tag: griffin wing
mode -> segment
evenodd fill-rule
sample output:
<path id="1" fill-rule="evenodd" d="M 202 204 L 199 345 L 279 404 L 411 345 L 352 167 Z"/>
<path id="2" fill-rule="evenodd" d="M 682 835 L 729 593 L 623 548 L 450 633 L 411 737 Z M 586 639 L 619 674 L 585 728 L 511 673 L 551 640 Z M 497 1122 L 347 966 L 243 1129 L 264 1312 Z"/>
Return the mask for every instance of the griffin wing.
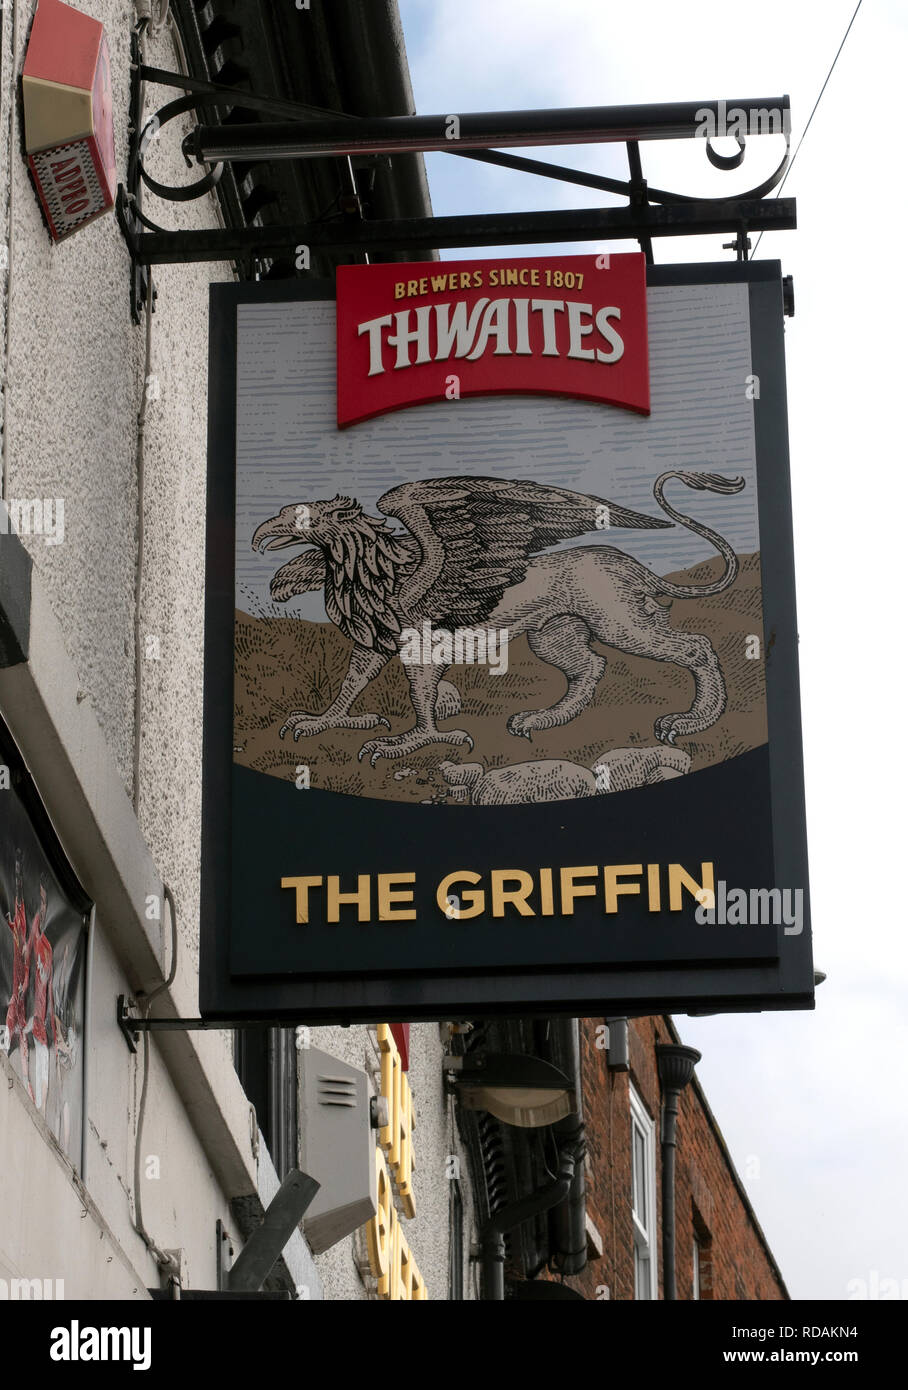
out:
<path id="1" fill-rule="evenodd" d="M 377 505 L 382 512 L 401 521 L 419 544 L 419 558 L 403 575 L 395 598 L 398 611 L 412 621 L 425 619 L 445 626 L 471 626 L 482 622 L 492 613 L 507 589 L 522 581 L 532 557 L 550 546 L 601 529 L 604 514 L 609 527 L 655 529 L 672 525 L 592 496 L 534 482 L 478 477 L 451 477 L 405 483 L 384 494 Z"/>
<path id="2" fill-rule="evenodd" d="M 326 581 L 326 565 L 324 556 L 320 551 L 308 550 L 296 556 L 277 570 L 271 579 L 270 590 L 272 598 L 278 602 L 284 602 L 297 595 L 323 588 Z"/>

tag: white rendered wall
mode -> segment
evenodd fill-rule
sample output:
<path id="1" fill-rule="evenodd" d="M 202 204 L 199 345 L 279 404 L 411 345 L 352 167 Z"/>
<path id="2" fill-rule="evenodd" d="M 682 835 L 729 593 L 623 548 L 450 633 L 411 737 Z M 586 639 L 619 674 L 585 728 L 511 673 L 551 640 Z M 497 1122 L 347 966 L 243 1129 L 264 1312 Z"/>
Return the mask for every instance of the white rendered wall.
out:
<path id="1" fill-rule="evenodd" d="M 11 56 L 13 4 L 0 6 L 3 41 L 0 107 L 0 244 L 8 245 L 13 284 L 0 272 L 0 372 L 8 343 L 10 361 L 2 392 L 11 497 L 63 498 L 66 539 L 49 546 L 41 536 L 23 537 L 79 678 L 78 696 L 96 715 L 126 791 L 131 794 L 134 744 L 134 602 L 137 549 L 136 423 L 145 383 L 145 330 L 130 321 L 130 262 L 114 216 L 107 216 L 58 246 L 51 245 L 20 153 L 18 116 L 10 145 L 10 110 L 35 4 L 18 0 L 16 57 Z M 173 891 L 178 905 L 183 978 L 197 969 L 198 943 L 209 281 L 231 278 L 228 266 L 192 265 L 156 269 L 157 309 L 153 319 L 152 391 L 146 425 L 142 639 L 156 654 L 143 661 L 139 822 L 157 871 Z M 98 919 L 91 1015 L 86 1186 L 96 1209 L 85 1219 L 75 1185 L 17 1084 L 0 1079 L 0 1276 L 58 1277 L 58 1232 L 67 1235 L 66 1297 L 140 1297 L 157 1282 L 155 1265 L 133 1227 L 133 1166 L 142 1054 L 131 1055 L 113 1019 L 116 995 L 130 991 L 130 972 L 116 924 Z M 142 1181 L 144 1223 L 159 1247 L 182 1248 L 189 1287 L 214 1288 L 216 1219 L 231 1229 L 229 1197 L 160 1052 L 153 1042 L 143 1147 L 143 1172 L 161 1172 Z M 436 1024 L 411 1029 L 411 1084 L 417 1109 L 415 1190 L 417 1215 L 405 1231 L 432 1298 L 447 1295 L 449 1111 L 441 1090 L 441 1042 Z M 104 22 L 110 47 L 119 174 L 125 174 L 132 5 L 123 0 L 79 0 L 79 8 Z M 204 1036 L 203 1063 L 211 1092 L 232 1097 L 229 1125 L 239 1167 L 255 1175 L 254 1124 L 237 1111 L 230 1034 Z M 352 1237 L 317 1259 L 326 1297 L 352 1299 L 369 1296 L 357 1271 Z M 367 1029 L 317 1029 L 318 1044 L 361 1067 L 375 1060 Z M 217 222 L 212 201 L 163 206 L 148 197 L 145 209 L 165 226 L 202 227 Z M 161 136 L 154 173 L 176 183 L 186 178 L 178 122 Z M 178 64 L 167 32 L 146 43 L 146 60 L 167 69 Z M 147 113 L 175 94 L 155 87 L 147 93 Z M 9 1216 L 20 1209 L 34 1213 L 26 1224 Z M 102 1264 L 96 1248 L 116 1243 Z M 12 180 L 11 236 L 6 198 Z"/>

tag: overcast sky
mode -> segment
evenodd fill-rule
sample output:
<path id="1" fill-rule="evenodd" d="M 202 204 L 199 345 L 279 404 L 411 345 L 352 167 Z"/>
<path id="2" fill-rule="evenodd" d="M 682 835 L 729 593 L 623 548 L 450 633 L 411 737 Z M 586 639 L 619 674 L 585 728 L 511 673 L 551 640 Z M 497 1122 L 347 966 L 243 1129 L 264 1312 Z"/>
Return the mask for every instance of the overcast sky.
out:
<path id="1" fill-rule="evenodd" d="M 757 257 L 780 259 L 795 283 L 796 315 L 786 330 L 811 886 L 816 964 L 830 977 L 818 990 L 816 1011 L 676 1020 L 684 1040 L 704 1052 L 697 1070 L 793 1297 L 843 1299 L 892 1278 L 908 1298 L 908 1125 L 906 1119 L 908 924 L 901 873 L 906 864 L 904 799 L 906 735 L 901 704 L 908 690 L 904 626 L 905 546 L 906 271 L 898 231 L 907 225 L 901 104 L 908 47 L 908 9 L 903 0 L 865 0 L 784 192 L 798 198 L 799 231 L 764 235 Z M 619 5 L 610 0 L 400 0 L 417 108 L 423 114 L 551 106 L 791 96 L 793 147 L 799 139 L 854 8 L 855 0 L 766 0 L 758 7 L 691 7 L 669 0 Z M 437 154 L 427 160 L 434 207 L 438 214 L 597 205 L 618 199 Z M 644 173 L 654 185 L 706 196 L 742 191 L 761 181 L 781 158 L 780 138 L 749 141 L 745 164 L 732 174 L 712 171 L 698 141 L 643 146 Z M 623 146 L 542 151 L 536 156 L 624 178 Z M 728 259 L 721 237 L 655 242 L 656 262 Z"/>

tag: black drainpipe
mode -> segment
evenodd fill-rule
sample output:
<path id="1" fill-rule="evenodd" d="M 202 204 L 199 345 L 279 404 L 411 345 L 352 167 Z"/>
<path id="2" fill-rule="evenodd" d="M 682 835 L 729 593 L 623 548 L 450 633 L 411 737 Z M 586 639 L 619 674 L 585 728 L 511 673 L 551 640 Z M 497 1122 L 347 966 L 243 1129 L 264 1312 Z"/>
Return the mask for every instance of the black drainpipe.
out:
<path id="1" fill-rule="evenodd" d="M 570 1191 L 579 1154 L 573 1146 L 567 1146 L 559 1151 L 559 1164 L 557 1177 L 530 1195 L 512 1202 L 495 1213 L 485 1222 L 480 1233 L 480 1241 L 483 1271 L 483 1300 L 504 1300 L 505 1233 L 513 1229 L 532 1217 L 546 1211 L 565 1199 Z"/>
<path id="2" fill-rule="evenodd" d="M 693 1077 L 695 1064 L 701 1059 L 701 1053 L 694 1048 L 675 1044 L 656 1044 L 658 1072 L 663 1094 L 661 1145 L 662 1163 L 662 1235 L 664 1300 L 677 1300 L 675 1259 L 675 1163 L 678 1104 L 681 1093 Z"/>
<path id="3" fill-rule="evenodd" d="M 587 1259 L 585 1180 L 584 1162 L 580 1161 L 585 1153 L 585 1134 L 581 1090 L 581 1064 L 578 1019 L 551 1020 L 552 1037 L 558 1052 L 551 1059 L 574 1079 L 574 1107 L 572 1113 L 551 1126 L 557 1147 L 571 1148 L 576 1158 L 574 1175 L 567 1198 L 551 1215 L 553 1253 L 552 1267 L 563 1276 L 576 1275 L 586 1267 Z"/>

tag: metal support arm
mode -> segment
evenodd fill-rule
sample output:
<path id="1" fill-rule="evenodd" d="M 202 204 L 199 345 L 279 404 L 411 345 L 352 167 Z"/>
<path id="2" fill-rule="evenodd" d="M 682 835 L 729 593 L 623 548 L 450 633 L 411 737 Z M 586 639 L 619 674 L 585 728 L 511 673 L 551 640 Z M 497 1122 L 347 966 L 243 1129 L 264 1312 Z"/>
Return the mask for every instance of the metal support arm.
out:
<path id="1" fill-rule="evenodd" d="M 311 249 L 328 248 L 339 252 L 408 250 L 650 238 L 721 233 L 735 235 L 743 228 L 755 231 L 793 229 L 796 225 L 796 206 L 793 198 L 743 202 L 704 201 L 674 205 L 645 205 L 632 207 L 472 215 L 338 224 L 323 223 L 185 231 L 152 231 L 131 235 L 130 248 L 139 264 L 150 265 L 234 259 L 251 253 L 263 257 L 285 253 L 302 243 Z"/>

